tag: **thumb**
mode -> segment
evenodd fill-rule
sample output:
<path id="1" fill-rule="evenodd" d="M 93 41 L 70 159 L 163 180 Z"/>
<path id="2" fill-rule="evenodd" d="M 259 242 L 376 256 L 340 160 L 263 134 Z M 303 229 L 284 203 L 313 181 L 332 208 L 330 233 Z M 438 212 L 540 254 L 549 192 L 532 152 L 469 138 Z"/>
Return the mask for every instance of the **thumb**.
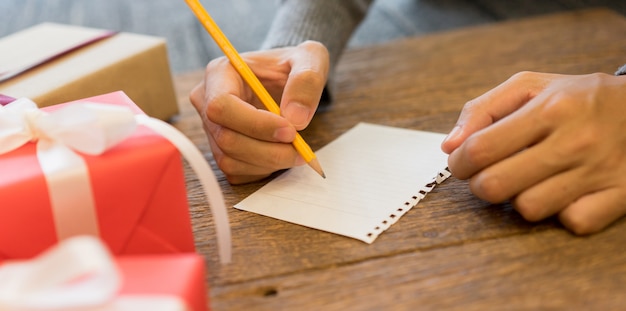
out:
<path id="1" fill-rule="evenodd" d="M 298 46 L 294 51 L 291 57 L 291 71 L 285 86 L 281 101 L 281 114 L 298 130 L 304 129 L 309 123 L 314 115 L 320 100 L 327 78 L 329 62 L 327 49 L 321 44 L 311 41 L 306 41 Z"/>
<path id="2" fill-rule="evenodd" d="M 516 74 L 501 84 L 480 96 L 466 103 L 463 108 L 455 126 L 441 144 L 441 148 L 445 153 L 450 154 L 457 148 L 472 134 L 496 122 L 517 110 L 540 92 L 555 75 L 530 72 L 521 72 Z"/>

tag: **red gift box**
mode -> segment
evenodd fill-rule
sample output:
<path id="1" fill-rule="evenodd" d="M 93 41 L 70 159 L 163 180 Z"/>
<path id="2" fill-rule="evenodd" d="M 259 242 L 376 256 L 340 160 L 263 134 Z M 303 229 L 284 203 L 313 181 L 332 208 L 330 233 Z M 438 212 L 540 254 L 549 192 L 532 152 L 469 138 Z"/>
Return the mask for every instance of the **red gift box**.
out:
<path id="1" fill-rule="evenodd" d="M 123 256 L 114 258 L 100 240 L 92 237 L 85 236 L 70 238 L 31 259 L 25 260 L 12 260 L 0 263 L 0 310 L 39 310 L 111 311 L 118 310 L 208 311 L 208 294 L 205 282 L 206 273 L 203 258 L 195 253 Z"/>
<path id="2" fill-rule="evenodd" d="M 116 259 L 124 280 L 121 288 L 120 295 L 154 295 L 179 297 L 185 304 L 189 311 L 198 311 L 207 310 L 208 304 L 208 297 L 205 282 L 205 272 L 204 261 L 199 255 L 191 253 L 184 254 L 141 256 L 123 256 Z"/>
<path id="3" fill-rule="evenodd" d="M 87 165 L 95 208 L 94 212 L 100 237 L 114 254 L 143 254 L 189 252 L 194 252 L 194 242 L 187 200 L 183 164 L 179 150 L 165 138 L 144 126 L 139 126 L 130 136 L 99 156 L 80 154 Z M 59 227 L 55 222 L 56 213 L 51 206 L 50 191 L 36 153 L 36 144 L 31 142 L 0 156 L 0 247 L 0 259 L 29 258 L 60 241 Z M 79 100 L 80 102 L 101 103 L 128 107 L 136 114 L 143 113 L 122 91 Z M 60 211 L 71 217 L 76 214 L 73 225 L 83 225 L 80 211 Z M 41 109 L 50 112 L 76 103 L 77 101 Z"/>

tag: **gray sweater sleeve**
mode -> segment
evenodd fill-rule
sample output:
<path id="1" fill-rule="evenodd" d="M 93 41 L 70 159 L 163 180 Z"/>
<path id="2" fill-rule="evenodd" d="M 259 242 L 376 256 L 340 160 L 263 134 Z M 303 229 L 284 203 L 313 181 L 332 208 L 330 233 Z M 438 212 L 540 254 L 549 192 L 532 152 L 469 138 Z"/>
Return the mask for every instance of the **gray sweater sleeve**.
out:
<path id="1" fill-rule="evenodd" d="M 318 41 L 325 45 L 329 51 L 330 57 L 330 74 L 332 74 L 337 63 L 351 36 L 365 16 L 373 0 L 283 0 L 275 17 L 266 38 L 260 48 L 265 49 L 296 45 L 307 40 L 313 40 Z"/>

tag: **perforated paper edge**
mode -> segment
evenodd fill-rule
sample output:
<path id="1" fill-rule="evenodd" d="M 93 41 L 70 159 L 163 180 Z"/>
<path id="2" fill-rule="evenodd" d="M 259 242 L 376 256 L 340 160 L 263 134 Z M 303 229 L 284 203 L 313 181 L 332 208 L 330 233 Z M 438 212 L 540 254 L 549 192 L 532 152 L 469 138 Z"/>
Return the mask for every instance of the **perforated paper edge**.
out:
<path id="1" fill-rule="evenodd" d="M 447 167 L 441 171 L 427 183 L 414 195 L 401 206 L 394 210 L 370 231 L 366 233 L 365 241 L 371 244 L 375 239 L 392 225 L 398 221 L 402 216 L 418 204 L 430 192 L 439 184 L 440 184 L 451 176 L 451 173 Z"/>

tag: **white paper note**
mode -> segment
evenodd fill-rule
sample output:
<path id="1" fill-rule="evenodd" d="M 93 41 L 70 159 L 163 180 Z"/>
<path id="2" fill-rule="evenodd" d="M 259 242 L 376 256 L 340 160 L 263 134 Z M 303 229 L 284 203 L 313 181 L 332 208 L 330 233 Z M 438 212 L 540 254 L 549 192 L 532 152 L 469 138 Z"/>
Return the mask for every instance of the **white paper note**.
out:
<path id="1" fill-rule="evenodd" d="M 415 205 L 438 183 L 450 176 L 447 170 L 447 155 L 440 150 L 440 145 L 445 136 L 444 134 L 398 128 L 364 123 L 360 123 L 315 153 L 327 177 L 323 179 L 307 165 L 293 168 L 282 174 L 236 205 L 235 208 L 256 213 L 305 226 L 346 236 L 371 243 L 384 231 Z"/>

